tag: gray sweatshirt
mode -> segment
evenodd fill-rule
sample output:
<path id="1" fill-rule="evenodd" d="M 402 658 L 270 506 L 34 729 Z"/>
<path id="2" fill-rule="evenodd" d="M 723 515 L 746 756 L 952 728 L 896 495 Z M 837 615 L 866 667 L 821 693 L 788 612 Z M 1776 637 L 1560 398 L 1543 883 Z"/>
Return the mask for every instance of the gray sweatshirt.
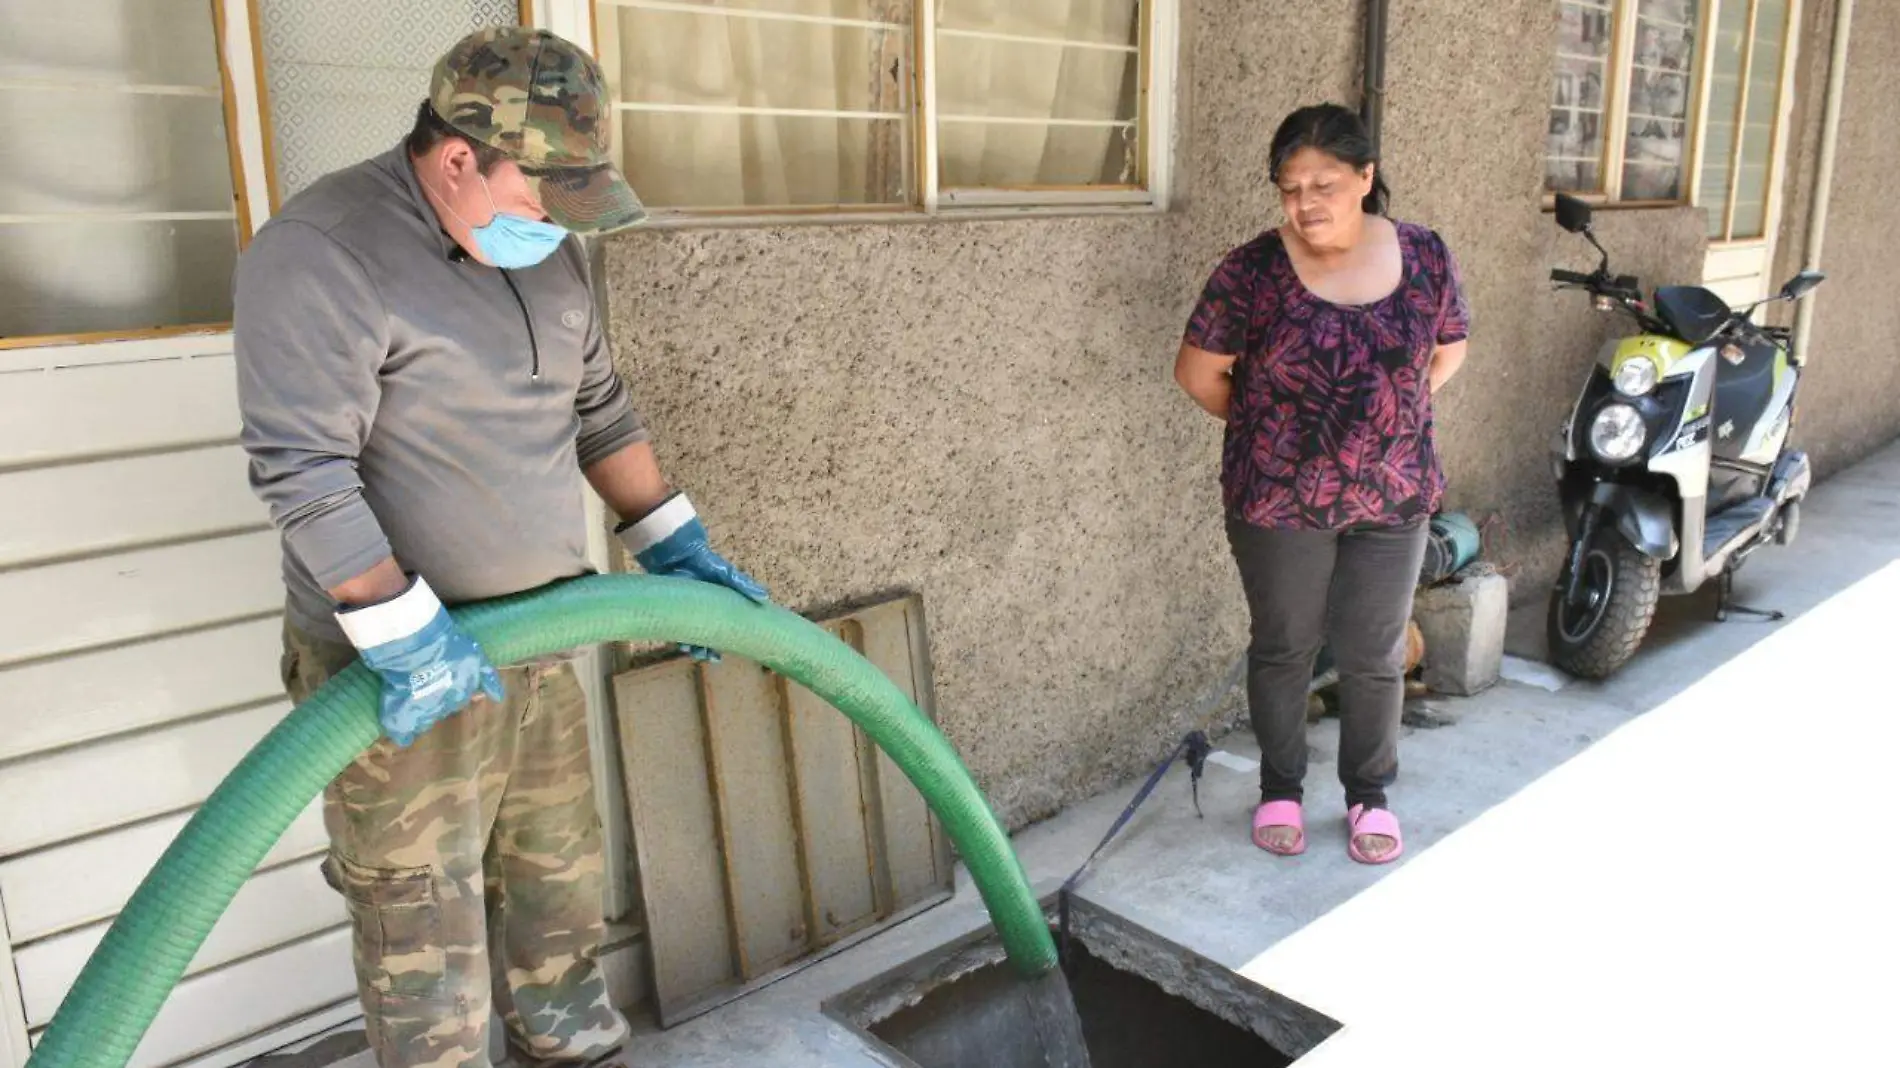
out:
<path id="1" fill-rule="evenodd" d="M 572 237 L 550 258 L 531 268 L 505 272 L 471 260 L 440 227 L 400 146 L 384 155 L 326 177 L 287 203 L 258 233 L 237 264 L 234 324 L 238 387 L 251 482 L 282 534 L 289 620 L 312 635 L 343 641 L 327 592 L 392 554 L 451 604 L 519 592 L 587 572 L 583 468 L 647 437 L 604 343 L 583 251 Z"/>

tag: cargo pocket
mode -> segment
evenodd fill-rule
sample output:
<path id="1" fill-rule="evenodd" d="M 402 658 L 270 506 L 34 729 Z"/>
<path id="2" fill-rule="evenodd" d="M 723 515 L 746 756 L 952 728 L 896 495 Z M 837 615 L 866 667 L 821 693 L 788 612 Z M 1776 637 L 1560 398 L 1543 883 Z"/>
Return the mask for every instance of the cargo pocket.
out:
<path id="1" fill-rule="evenodd" d="M 355 930 L 355 956 L 360 979 L 367 986 L 385 995 L 431 999 L 442 997 L 445 988 L 446 952 L 441 940 L 441 914 L 434 873 L 430 868 L 380 869 L 360 865 L 332 853 L 322 865 L 326 881 L 345 897 Z"/>
<path id="2" fill-rule="evenodd" d="M 301 656 L 291 632 L 286 625 L 282 635 L 283 649 L 280 658 L 280 679 L 287 695 L 291 696 L 293 701 L 300 701 L 303 696 L 300 692 Z"/>

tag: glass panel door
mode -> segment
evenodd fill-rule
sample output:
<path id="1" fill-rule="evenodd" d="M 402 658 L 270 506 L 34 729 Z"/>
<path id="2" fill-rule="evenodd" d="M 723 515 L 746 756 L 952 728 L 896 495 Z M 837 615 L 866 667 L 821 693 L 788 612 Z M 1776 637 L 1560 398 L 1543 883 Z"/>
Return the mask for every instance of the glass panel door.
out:
<path id="1" fill-rule="evenodd" d="M 1730 199 L 1729 183 L 1740 124 L 1741 93 L 1749 15 L 1749 0 L 1721 0 L 1715 22 L 1709 92 L 1704 118 L 1704 145 L 1699 178 L 1700 200 L 1708 219 L 1707 232 L 1711 238 L 1724 239 Z"/>
<path id="2" fill-rule="evenodd" d="M 260 46 L 268 88 L 274 171 L 279 195 L 286 200 L 325 174 L 392 149 L 410 129 L 438 57 L 464 35 L 487 26 L 518 23 L 518 0 L 407 0 L 400 4 L 298 0 L 256 0 Z"/>
<path id="3" fill-rule="evenodd" d="M 1778 121 L 1787 90 L 1783 79 L 1792 0 L 1717 0 L 1709 94 L 1704 119 L 1704 145 L 1698 181 L 1700 202 L 1707 216 L 1707 234 L 1714 241 L 1764 239 L 1770 218 Z"/>
<path id="4" fill-rule="evenodd" d="M 1744 110 L 1740 155 L 1733 196 L 1735 201 L 1729 236 L 1736 240 L 1764 237 L 1769 215 L 1769 193 L 1787 26 L 1789 0 L 1758 0 L 1753 45 L 1747 76 L 1747 100 Z"/>

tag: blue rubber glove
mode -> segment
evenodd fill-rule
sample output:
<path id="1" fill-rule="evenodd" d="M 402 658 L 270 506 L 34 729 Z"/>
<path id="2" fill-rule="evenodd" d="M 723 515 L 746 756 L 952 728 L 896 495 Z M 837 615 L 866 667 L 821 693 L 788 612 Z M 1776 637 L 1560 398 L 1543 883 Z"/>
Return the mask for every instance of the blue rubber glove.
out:
<path id="1" fill-rule="evenodd" d="M 499 674 L 476 643 L 459 629 L 423 578 L 415 577 L 406 591 L 389 602 L 340 610 L 336 617 L 364 662 L 382 681 L 379 717 L 386 737 L 405 748 L 429 728 L 468 705 L 479 693 L 498 703 L 505 698 Z"/>
<path id="2" fill-rule="evenodd" d="M 690 579 L 725 586 L 759 604 L 770 601 L 766 588 L 711 549 L 708 534 L 687 496 L 676 493 L 645 517 L 624 523 L 616 530 L 640 567 L 649 574 Z M 716 650 L 682 644 L 679 648 L 699 661 L 719 663 L 720 655 Z"/>

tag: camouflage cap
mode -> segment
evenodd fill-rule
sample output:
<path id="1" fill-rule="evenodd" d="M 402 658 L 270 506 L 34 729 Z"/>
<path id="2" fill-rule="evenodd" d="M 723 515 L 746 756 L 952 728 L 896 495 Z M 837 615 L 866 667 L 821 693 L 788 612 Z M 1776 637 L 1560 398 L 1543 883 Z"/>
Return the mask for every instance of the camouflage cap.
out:
<path id="1" fill-rule="evenodd" d="M 551 220 L 570 230 L 587 233 L 621 229 L 645 219 L 645 208 L 611 160 L 612 112 L 605 80 L 597 61 L 573 43 L 540 29 L 495 26 L 472 33 L 453 46 L 436 65 L 430 95 L 431 108 L 448 124 L 477 142 L 501 151 L 518 164 Z"/>

